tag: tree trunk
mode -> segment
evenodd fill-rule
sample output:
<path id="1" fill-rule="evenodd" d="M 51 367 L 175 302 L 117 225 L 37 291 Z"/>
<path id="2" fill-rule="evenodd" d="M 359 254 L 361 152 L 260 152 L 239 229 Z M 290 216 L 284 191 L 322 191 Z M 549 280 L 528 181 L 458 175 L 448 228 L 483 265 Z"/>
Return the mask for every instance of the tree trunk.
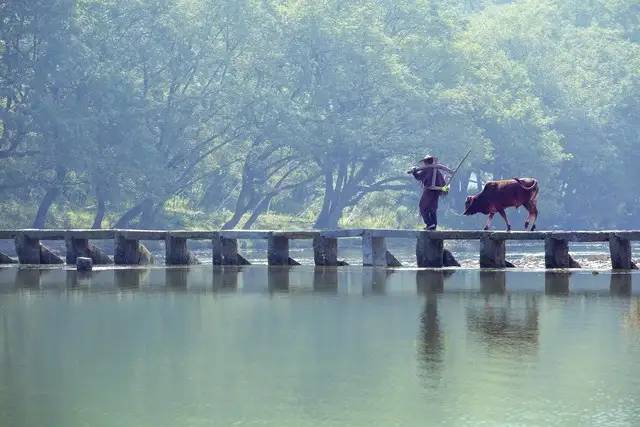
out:
<path id="1" fill-rule="evenodd" d="M 58 166 L 56 169 L 56 174 L 54 182 L 46 192 L 40 204 L 32 225 L 33 228 L 44 228 L 49 210 L 49 209 L 60 193 L 60 185 L 63 181 L 66 173 L 66 170 L 62 167 Z"/>
<path id="2" fill-rule="evenodd" d="M 95 215 L 92 227 L 92 229 L 98 229 L 102 228 L 102 223 L 104 219 L 106 207 L 105 206 L 105 202 L 103 192 L 100 184 L 96 188 L 96 196 L 97 206 Z"/>
<path id="3" fill-rule="evenodd" d="M 332 205 L 332 207 L 327 223 L 326 227 L 333 229 L 337 228 L 339 221 L 342 217 L 345 207 L 341 204 L 336 203 Z"/>
<path id="4" fill-rule="evenodd" d="M 51 206 L 60 193 L 60 189 L 56 186 L 57 187 L 52 187 L 47 190 L 40 204 L 36 215 L 32 225 L 33 228 L 44 228 L 49 210 Z"/>
<path id="5" fill-rule="evenodd" d="M 140 203 L 134 206 L 124 213 L 116 223 L 114 228 L 125 228 L 139 215 L 144 211 L 145 205 L 149 203 L 151 199 L 145 199 Z"/>
<path id="6" fill-rule="evenodd" d="M 151 199 L 147 199 L 144 203 L 141 214 L 140 220 L 140 224 L 141 228 L 152 229 L 155 225 L 158 212 L 162 207 L 165 201 L 160 202 L 156 205 Z"/>
<path id="7" fill-rule="evenodd" d="M 238 197 L 235 207 L 233 215 L 230 219 L 223 224 L 222 229 L 231 229 L 237 226 L 240 221 L 244 215 L 249 209 L 251 204 L 253 204 L 251 198 L 248 194 L 249 192 L 246 183 L 243 183 L 242 188 Z"/>
<path id="8" fill-rule="evenodd" d="M 264 197 L 256 206 L 250 216 L 244 224 L 242 228 L 245 229 L 250 229 L 256 221 L 261 214 L 268 208 L 270 202 L 276 194 L 272 194 Z"/>
<path id="9" fill-rule="evenodd" d="M 238 224 L 244 213 L 236 209 L 232 217 L 222 225 L 222 229 L 232 229 Z"/>
<path id="10" fill-rule="evenodd" d="M 325 170 L 324 174 L 325 190 L 323 198 L 323 204 L 314 224 L 314 228 L 320 229 L 324 228 L 328 228 L 329 219 L 332 203 L 332 201 L 336 194 L 333 185 L 333 170 Z"/>
<path id="11" fill-rule="evenodd" d="M 321 229 L 331 229 L 336 228 L 346 206 L 338 201 L 341 197 L 339 192 L 333 190 L 330 195 L 325 194 L 325 200 L 323 209 L 318 216 L 314 225 L 314 228 Z"/>

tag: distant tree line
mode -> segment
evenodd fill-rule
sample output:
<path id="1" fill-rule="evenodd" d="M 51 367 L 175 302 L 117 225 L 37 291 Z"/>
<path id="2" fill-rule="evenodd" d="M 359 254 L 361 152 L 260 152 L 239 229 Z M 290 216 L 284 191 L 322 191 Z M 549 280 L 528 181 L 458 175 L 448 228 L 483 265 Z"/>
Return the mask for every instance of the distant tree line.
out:
<path id="1" fill-rule="evenodd" d="M 451 166 L 470 148 L 474 149 L 445 203 L 444 226 L 476 226 L 458 215 L 466 195 L 493 178 L 534 175 L 541 183 L 541 227 L 629 227 L 637 224 L 640 209 L 640 4 L 635 0 L 523 0 L 519 1 L 363 0 L 7 0 L 0 3 L 0 226 L 247 228 L 291 224 L 303 227 L 370 226 L 414 226 L 420 223 L 415 207 L 419 190 L 404 171 L 427 153 L 434 153 Z"/>

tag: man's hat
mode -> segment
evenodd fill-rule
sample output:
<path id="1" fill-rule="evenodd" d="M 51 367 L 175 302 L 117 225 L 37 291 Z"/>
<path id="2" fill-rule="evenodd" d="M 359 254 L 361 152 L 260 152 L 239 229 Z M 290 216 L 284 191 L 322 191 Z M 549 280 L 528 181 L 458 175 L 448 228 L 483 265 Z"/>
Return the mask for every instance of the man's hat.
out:
<path id="1" fill-rule="evenodd" d="M 437 157 L 434 156 L 429 154 L 424 157 L 423 160 L 426 163 L 436 163 L 437 161 Z"/>

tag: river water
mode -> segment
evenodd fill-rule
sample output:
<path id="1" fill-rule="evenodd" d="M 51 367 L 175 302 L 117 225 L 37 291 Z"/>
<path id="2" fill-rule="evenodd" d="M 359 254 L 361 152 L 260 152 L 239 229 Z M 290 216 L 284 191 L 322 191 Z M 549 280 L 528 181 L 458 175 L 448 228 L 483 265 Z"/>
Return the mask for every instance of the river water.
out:
<path id="1" fill-rule="evenodd" d="M 206 265 L 181 268 L 104 269 L 85 274 L 59 269 L 0 269 L 0 426 L 154 426 L 338 426 L 511 425 L 534 426 L 563 425 L 638 426 L 640 420 L 640 274 L 456 270 L 444 271 L 408 269 L 391 270 L 356 267 L 316 268 L 309 266 L 270 269 L 264 266 L 222 268 Z"/>

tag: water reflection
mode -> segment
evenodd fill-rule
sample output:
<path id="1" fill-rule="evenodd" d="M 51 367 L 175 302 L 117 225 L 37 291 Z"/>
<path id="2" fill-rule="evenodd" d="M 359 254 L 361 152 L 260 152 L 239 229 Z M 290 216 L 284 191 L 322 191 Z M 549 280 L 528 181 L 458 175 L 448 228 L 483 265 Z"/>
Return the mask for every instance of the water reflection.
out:
<path id="1" fill-rule="evenodd" d="M 640 331 L 640 300 L 634 299 L 630 304 L 628 313 L 625 314 L 624 318 L 626 326 L 630 328 L 635 329 Z"/>
<path id="2" fill-rule="evenodd" d="M 416 282 L 417 290 L 419 294 L 425 295 L 425 302 L 419 320 L 418 359 L 421 363 L 424 371 L 427 375 L 429 379 L 437 383 L 440 378 L 440 370 L 443 359 L 443 343 L 444 339 L 438 312 L 438 305 L 439 295 L 443 293 L 445 274 L 443 271 L 430 270 L 420 270 L 416 272 Z"/>
<path id="3" fill-rule="evenodd" d="M 418 294 L 431 294 L 435 292 L 443 292 L 444 288 L 444 282 L 445 274 L 449 275 L 453 273 L 435 270 L 418 270 L 416 273 L 416 285 Z"/>
<path id="4" fill-rule="evenodd" d="M 323 292 L 335 294 L 338 290 L 338 271 L 336 267 L 326 267 L 318 266 L 314 268 L 313 277 L 313 290 L 316 292 Z"/>
<path id="5" fill-rule="evenodd" d="M 214 291 L 225 291 L 236 292 L 239 286 L 239 279 L 240 275 L 243 271 L 244 267 L 240 266 L 226 266 L 222 267 L 213 267 L 212 277 L 213 283 L 212 287 Z"/>
<path id="6" fill-rule="evenodd" d="M 30 268 L 10 268 L 0 269 L 0 291 L 11 292 L 17 290 L 65 290 L 99 292 L 104 291 L 125 290 L 129 292 L 175 290 L 194 292 L 235 292 L 242 288 L 243 293 L 275 292 L 280 293 L 312 291 L 339 294 L 381 295 L 412 292 L 422 296 L 432 292 L 455 292 L 472 289 L 486 301 L 499 301 L 495 297 L 506 296 L 511 292 L 525 290 L 539 294 L 569 296 L 571 292 L 605 294 L 628 298 L 633 294 L 632 279 L 638 273 L 610 273 L 596 274 L 549 271 L 542 273 L 525 273 L 496 270 L 487 271 L 421 270 L 403 270 L 379 268 L 305 267 L 227 266 L 223 267 L 195 266 L 195 267 L 95 269 L 91 272 L 78 272 L 72 269 Z M 446 287 L 444 282 L 451 275 L 457 276 Z"/>
<path id="7" fill-rule="evenodd" d="M 386 293 L 387 283 L 388 279 L 394 272 L 394 270 L 383 268 L 367 268 L 363 270 L 362 279 L 362 288 L 363 294 L 377 294 L 382 295 Z"/>
<path id="8" fill-rule="evenodd" d="M 270 292 L 288 292 L 290 284 L 290 266 L 272 266 L 267 269 L 268 279 L 267 277 L 268 288 Z"/>
<path id="9" fill-rule="evenodd" d="M 118 288 L 123 289 L 138 289 L 146 278 L 150 275 L 150 269 L 146 268 L 136 268 L 134 269 L 114 269 L 114 278 L 115 284 Z"/>
<path id="10" fill-rule="evenodd" d="M 538 296 L 534 294 L 527 294 L 522 298 L 513 299 L 511 295 L 506 293 L 506 273 L 502 271 L 480 271 L 480 291 L 485 297 L 480 301 L 474 301 L 469 303 L 466 310 L 467 326 L 469 330 L 479 336 L 479 340 L 487 345 L 490 349 L 512 352 L 526 351 L 533 352 L 537 349 L 539 332 L 539 317 Z M 547 282 L 545 277 L 545 286 Z"/>
<path id="11" fill-rule="evenodd" d="M 545 272 L 545 294 L 550 295 L 569 295 L 569 280 L 572 274 L 568 272 Z"/>
<path id="12" fill-rule="evenodd" d="M 504 294 L 506 290 L 506 273 L 503 271 L 496 270 L 494 271 L 480 271 L 480 292 L 485 295 L 500 294 Z"/>
<path id="13" fill-rule="evenodd" d="M 15 281 L 15 289 L 40 289 L 41 285 L 41 279 L 42 275 L 46 274 L 46 270 L 42 270 L 33 268 L 20 268 L 16 270 Z"/>
<path id="14" fill-rule="evenodd" d="M 610 277 L 610 295 L 615 296 L 627 297 L 631 296 L 632 288 L 632 275 L 628 273 L 613 273 Z"/>
<path id="15" fill-rule="evenodd" d="M 68 289 L 75 289 L 88 288 L 91 286 L 93 273 L 89 272 L 80 272 L 73 270 L 67 270 L 65 277 L 65 284 Z"/>
<path id="16" fill-rule="evenodd" d="M 165 269 L 165 284 L 167 288 L 177 290 L 186 290 L 188 287 L 188 277 L 189 269 L 182 267 L 171 267 Z"/>

